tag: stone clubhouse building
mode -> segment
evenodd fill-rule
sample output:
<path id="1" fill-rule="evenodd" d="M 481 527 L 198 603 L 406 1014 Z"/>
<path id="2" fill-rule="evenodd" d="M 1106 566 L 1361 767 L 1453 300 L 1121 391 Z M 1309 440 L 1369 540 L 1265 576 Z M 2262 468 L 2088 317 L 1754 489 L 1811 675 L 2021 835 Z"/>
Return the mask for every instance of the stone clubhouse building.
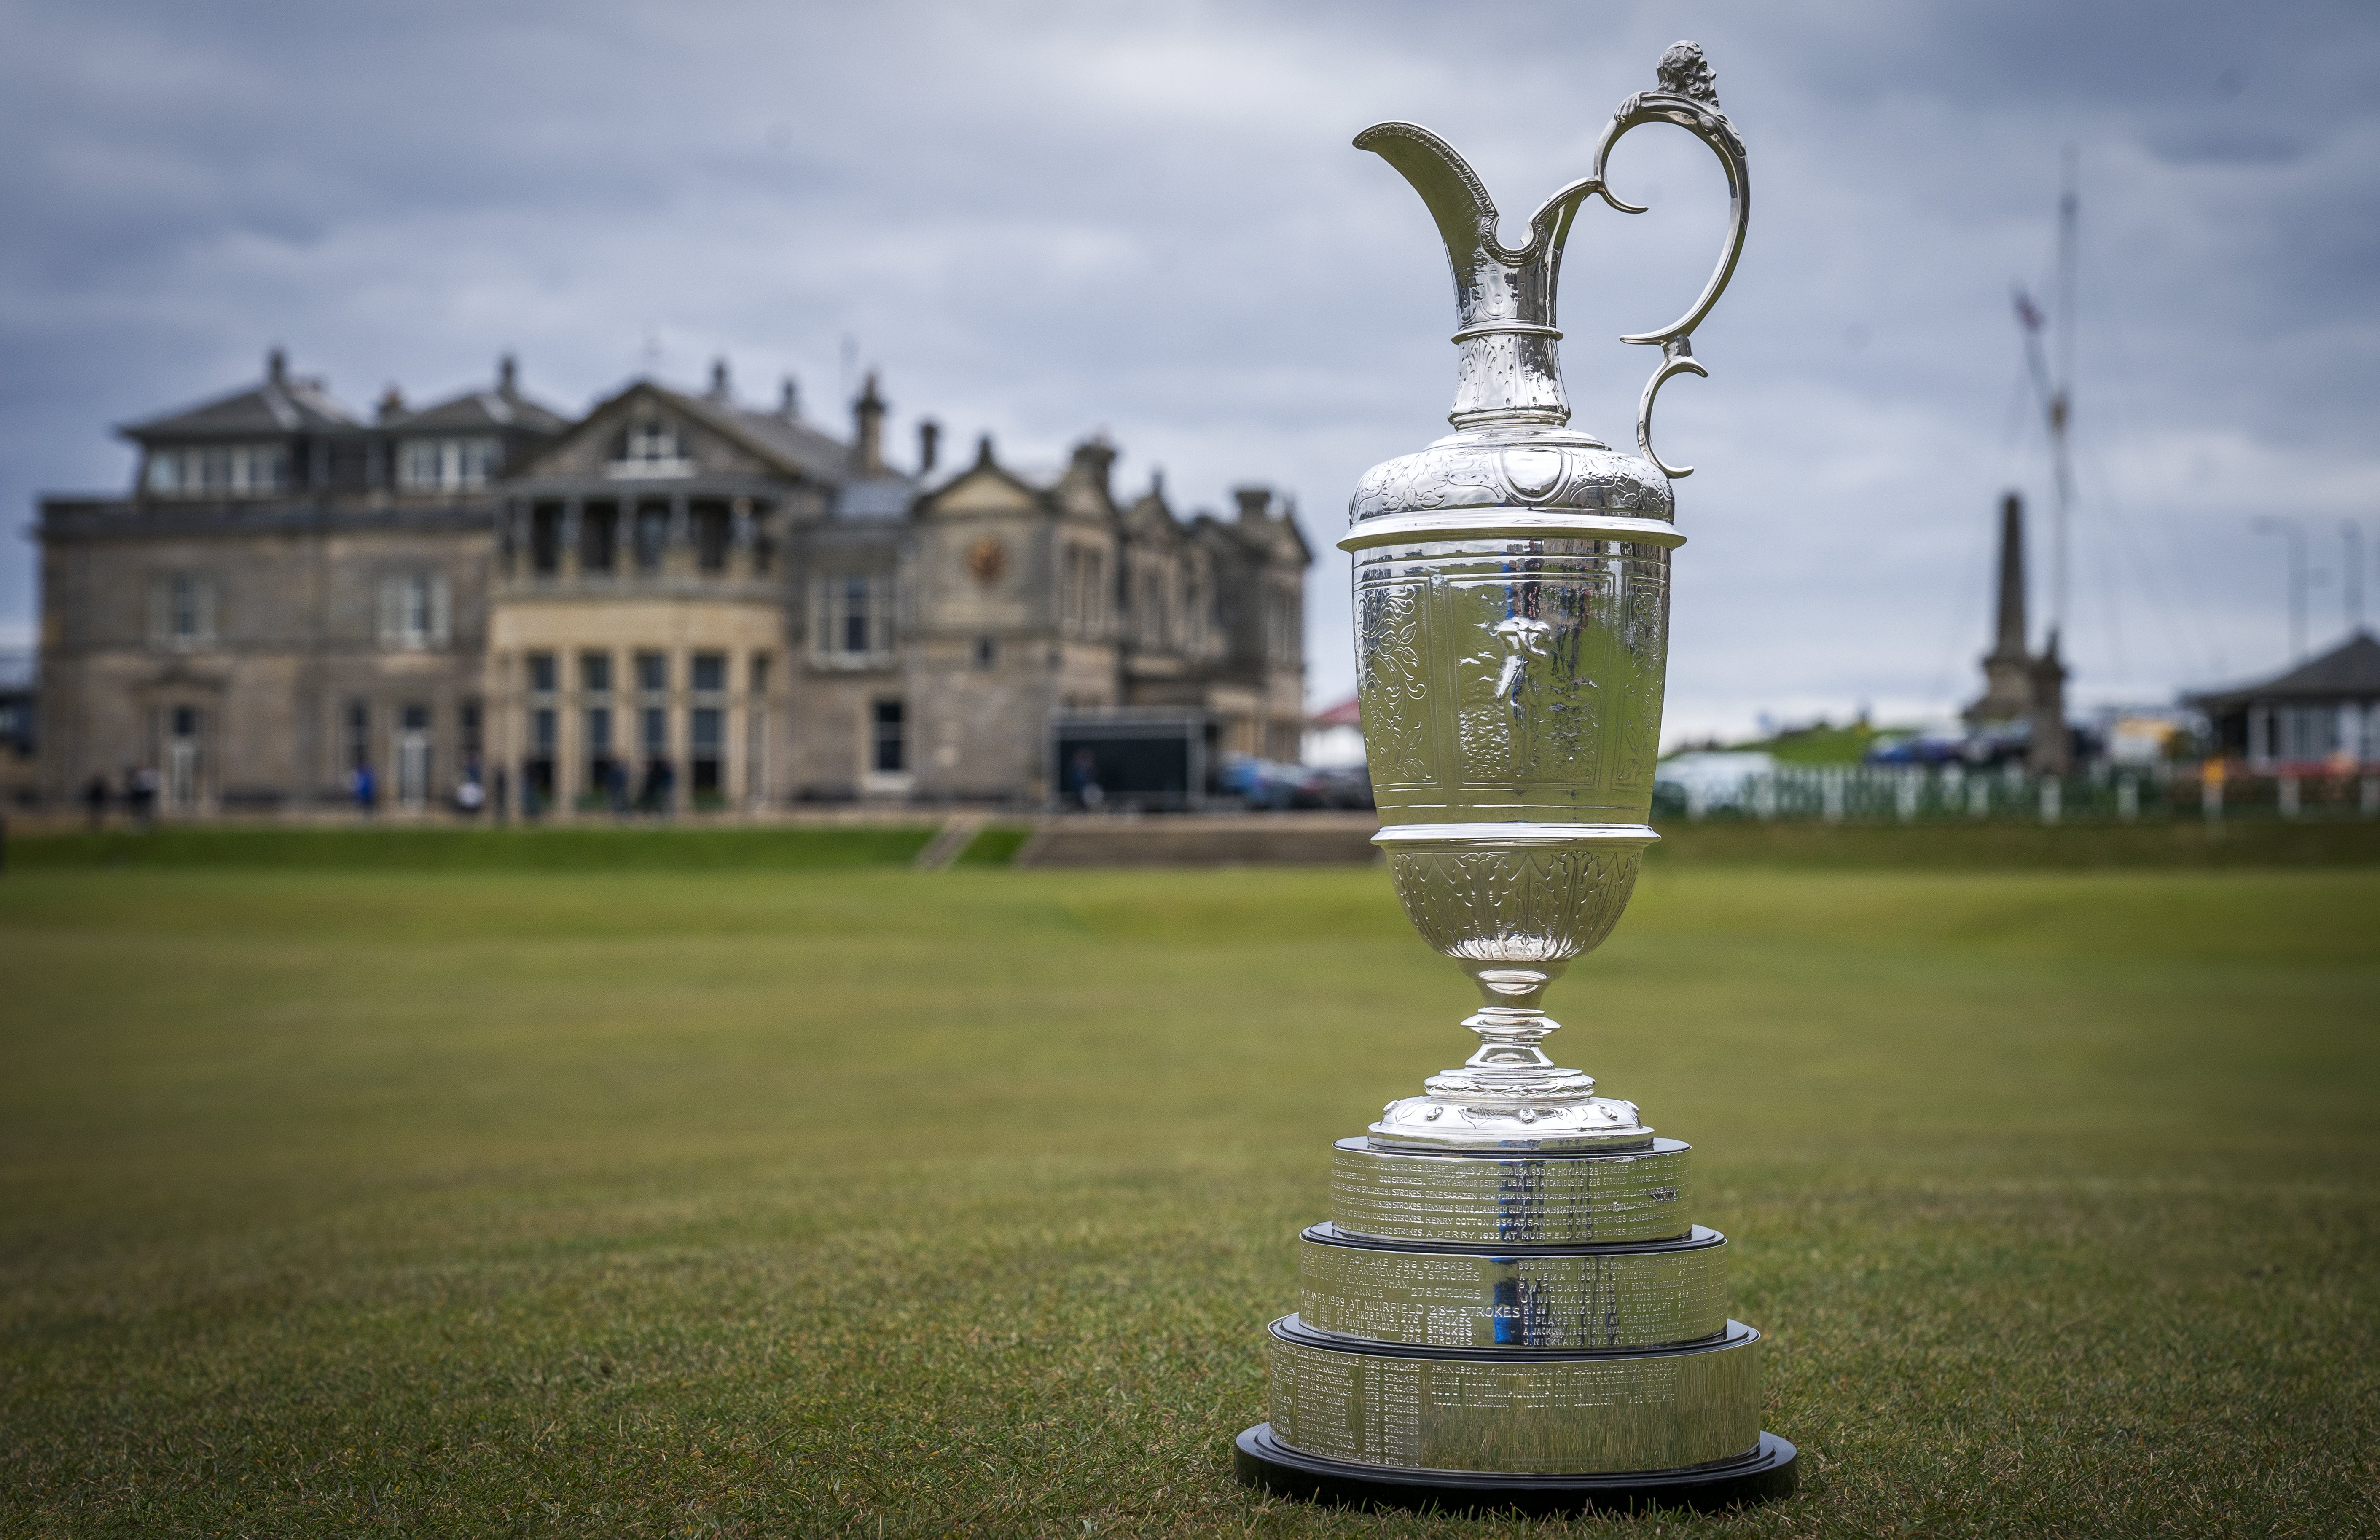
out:
<path id="1" fill-rule="evenodd" d="M 128 493 L 42 498 L 42 790 L 54 805 L 147 769 L 166 812 L 259 811 L 347 802 L 367 772 L 382 806 L 430 808 L 456 797 L 561 812 L 624 806 L 748 808 L 869 799 L 1039 805 L 1060 792 L 1052 728 L 1068 721 L 1146 717 L 1201 721 L 1214 751 L 1294 760 L 1303 726 L 1303 582 L 1312 556 L 1291 512 L 1258 486 L 1238 489 L 1232 515 L 1178 516 L 1159 482 L 1126 499 L 1110 485 L 1114 449 L 1092 437 L 1050 479 L 1003 467 L 987 436 L 964 465 L 941 465 L 935 423 L 923 421 L 908 469 L 886 456 L 883 402 L 871 375 L 844 440 L 803 418 L 790 380 L 773 410 L 739 403 L 722 362 L 702 394 L 636 380 L 575 422 L 528 397 L 508 358 L 492 384 L 416 409 L 392 390 L 369 419 L 350 412 L 274 351 L 262 381 L 203 405 L 122 428 L 139 455 Z"/>

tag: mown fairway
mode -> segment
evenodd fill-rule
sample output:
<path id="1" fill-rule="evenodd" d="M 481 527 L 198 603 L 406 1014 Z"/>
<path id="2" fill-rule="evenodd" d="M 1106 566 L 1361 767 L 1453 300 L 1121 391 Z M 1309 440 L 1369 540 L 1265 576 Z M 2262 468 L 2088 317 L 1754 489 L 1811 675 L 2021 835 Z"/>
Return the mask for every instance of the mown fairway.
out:
<path id="1" fill-rule="evenodd" d="M 1193 872 L 251 873 L 21 870 L 0 880 L 1 1532 L 31 1534 L 1477 1534 L 1566 1527 L 1337 1513 L 1261 1500 L 1231 1481 L 1228 1439 L 1263 1413 L 1262 1324 L 1293 1304 L 1294 1233 L 1324 1215 L 1327 1146 L 1467 1049 L 1465 985 L 1410 935 L 1378 870 Z M 1698 1148 L 1701 1219 L 1733 1234 L 1737 1315 L 1769 1330 L 1767 1424 L 1805 1451 L 1801 1498 L 1734 1518 L 1585 1522 L 1572 1528 L 1730 1534 L 2339 1534 L 2380 1528 L 2380 870 L 2275 873 L 1746 872 L 1686 866 L 1652 871 L 1616 940 L 1559 988 L 1560 1051 Z"/>

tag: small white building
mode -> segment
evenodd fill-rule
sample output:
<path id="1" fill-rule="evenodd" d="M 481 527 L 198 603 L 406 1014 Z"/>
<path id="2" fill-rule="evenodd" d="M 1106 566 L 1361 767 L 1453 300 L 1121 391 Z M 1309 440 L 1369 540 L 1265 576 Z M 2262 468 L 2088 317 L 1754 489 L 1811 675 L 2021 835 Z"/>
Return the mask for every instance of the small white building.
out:
<path id="1" fill-rule="evenodd" d="M 1358 697 L 1351 697 L 1309 718 L 1303 744 L 1303 763 L 1319 769 L 1353 769 L 1367 763 L 1362 730 Z"/>
<path id="2" fill-rule="evenodd" d="M 2304 775 L 2348 772 L 2380 763 L 2380 640 L 2360 629 L 2335 649 L 2266 681 L 2187 696 L 2187 702 L 2208 716 L 2218 755 L 2243 759 L 2252 770 L 2264 773 Z"/>

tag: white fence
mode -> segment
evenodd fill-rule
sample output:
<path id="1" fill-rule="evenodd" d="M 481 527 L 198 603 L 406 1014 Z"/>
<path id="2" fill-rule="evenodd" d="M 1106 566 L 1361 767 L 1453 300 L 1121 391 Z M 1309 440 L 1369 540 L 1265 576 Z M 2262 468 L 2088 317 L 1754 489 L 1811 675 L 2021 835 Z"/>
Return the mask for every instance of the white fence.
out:
<path id="1" fill-rule="evenodd" d="M 1874 822 L 1998 819 L 2056 823 L 2070 819 L 2131 821 L 2145 818 L 2278 817 L 2285 819 L 2380 817 L 2380 775 L 2368 767 L 2321 776 L 2202 775 L 2197 767 L 2103 768 L 2067 779 L 2028 776 L 2021 766 L 2000 768 L 1870 766 L 1813 767 L 1779 765 L 1737 779 L 1694 778 L 1657 780 L 1656 810 L 1696 819 L 1711 817 Z"/>

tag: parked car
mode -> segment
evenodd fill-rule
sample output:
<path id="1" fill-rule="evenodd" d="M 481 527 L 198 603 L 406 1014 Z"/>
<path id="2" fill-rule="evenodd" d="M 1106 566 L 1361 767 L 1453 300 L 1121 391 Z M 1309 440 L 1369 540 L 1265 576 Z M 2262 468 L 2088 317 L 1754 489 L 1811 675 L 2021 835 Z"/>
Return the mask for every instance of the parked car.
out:
<path id="1" fill-rule="evenodd" d="M 1218 789 L 1223 796 L 1236 798 L 1251 808 L 1287 809 L 1294 805 L 1297 784 L 1304 772 L 1304 768 L 1246 756 L 1228 756 L 1218 777 Z"/>
<path id="2" fill-rule="evenodd" d="M 1864 762 L 1871 765 L 1937 766 L 1965 762 L 1968 739 L 1964 734 L 1945 730 L 1932 730 L 1912 734 L 1895 734 L 1879 739 L 1864 756 Z"/>
<path id="3" fill-rule="evenodd" d="M 1295 805 L 1335 809 L 1372 809 L 1376 805 L 1366 766 L 1359 765 L 1310 769 L 1300 785 Z"/>
<path id="4" fill-rule="evenodd" d="M 1364 767 L 1309 767 L 1236 755 L 1226 759 L 1217 781 L 1221 795 L 1235 798 L 1251 808 L 1280 810 L 1297 809 L 1357 809 L 1375 806 L 1368 774 Z"/>

